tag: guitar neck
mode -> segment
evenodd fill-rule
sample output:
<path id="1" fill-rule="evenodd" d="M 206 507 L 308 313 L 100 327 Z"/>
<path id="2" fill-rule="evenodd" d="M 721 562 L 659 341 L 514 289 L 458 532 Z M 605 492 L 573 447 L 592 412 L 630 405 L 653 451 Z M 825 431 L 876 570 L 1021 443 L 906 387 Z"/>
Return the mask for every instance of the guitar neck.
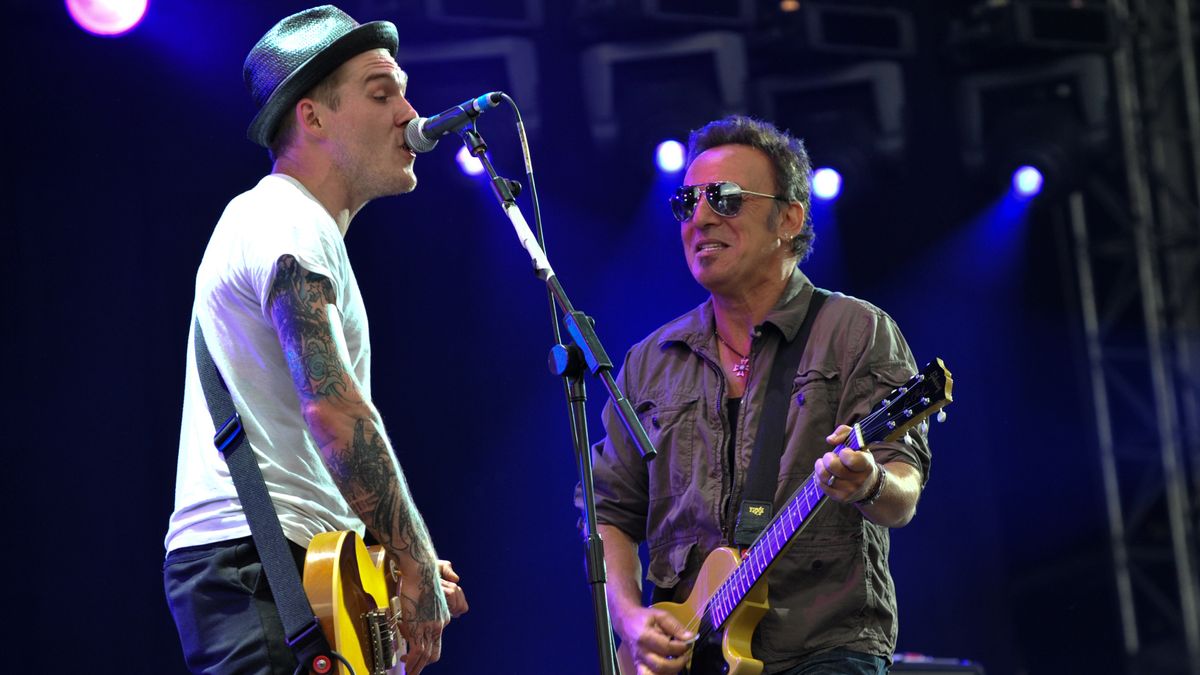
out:
<path id="1" fill-rule="evenodd" d="M 747 552 L 741 563 L 711 596 L 705 611 L 709 614 L 713 627 L 721 626 L 795 538 L 811 522 L 812 517 L 827 499 L 814 477 L 810 476 L 767 525 Z M 952 379 L 939 358 L 901 387 L 895 390 L 870 414 L 854 427 L 849 439 L 841 448 L 860 450 L 873 443 L 898 439 L 923 420 L 952 401 L 951 393 Z"/>

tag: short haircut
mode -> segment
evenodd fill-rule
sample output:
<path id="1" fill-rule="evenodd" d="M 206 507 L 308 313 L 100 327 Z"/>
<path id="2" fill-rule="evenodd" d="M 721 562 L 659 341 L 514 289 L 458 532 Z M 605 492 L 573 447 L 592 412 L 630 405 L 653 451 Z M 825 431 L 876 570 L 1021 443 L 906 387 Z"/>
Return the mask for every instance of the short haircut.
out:
<path id="1" fill-rule="evenodd" d="M 342 80 L 342 68 L 338 67 L 293 103 L 287 114 L 283 115 L 278 128 L 272 138 L 268 148 L 271 160 L 275 161 L 291 145 L 295 137 L 295 104 L 305 98 L 311 98 L 336 111 L 340 105 L 340 97 L 337 90 Z"/>
<path id="2" fill-rule="evenodd" d="M 720 146 L 733 144 L 753 147 L 763 152 L 769 159 L 775 174 L 776 192 L 789 202 L 802 204 L 805 215 L 801 230 L 792 242 L 794 252 L 801 262 L 809 255 L 815 237 L 810 214 L 811 196 L 811 162 L 802 140 L 780 130 L 770 123 L 740 115 L 733 115 L 707 124 L 690 134 L 687 161 L 688 166 L 704 151 Z"/>

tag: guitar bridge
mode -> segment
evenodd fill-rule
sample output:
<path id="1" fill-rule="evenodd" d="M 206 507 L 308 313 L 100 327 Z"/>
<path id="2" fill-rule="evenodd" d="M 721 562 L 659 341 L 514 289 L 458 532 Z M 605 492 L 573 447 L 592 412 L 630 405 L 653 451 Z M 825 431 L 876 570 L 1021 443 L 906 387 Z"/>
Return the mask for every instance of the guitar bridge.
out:
<path id="1" fill-rule="evenodd" d="M 397 643 L 394 631 L 394 625 L 390 618 L 390 612 L 384 609 L 374 609 L 362 615 L 366 621 L 369 638 L 371 644 L 372 662 L 371 675 L 385 675 L 397 665 Z"/>

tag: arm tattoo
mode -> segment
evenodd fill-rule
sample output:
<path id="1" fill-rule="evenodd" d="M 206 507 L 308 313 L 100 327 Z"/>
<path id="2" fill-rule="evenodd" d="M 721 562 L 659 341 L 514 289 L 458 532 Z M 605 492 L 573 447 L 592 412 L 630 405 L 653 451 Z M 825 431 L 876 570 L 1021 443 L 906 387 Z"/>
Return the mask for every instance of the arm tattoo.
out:
<path id="1" fill-rule="evenodd" d="M 419 588 L 423 606 L 412 605 L 405 608 L 404 616 L 408 620 L 433 620 L 439 617 L 436 605 L 431 601 L 438 576 L 428 532 L 414 506 L 402 473 L 395 471 L 390 450 L 375 426 L 367 420 L 360 419 L 356 422 L 351 446 L 337 452 L 330 462 L 331 473 L 349 503 L 388 550 L 408 556 L 421 563 L 421 573 L 414 578 L 406 577 L 405 584 L 414 584 Z"/>
<path id="2" fill-rule="evenodd" d="M 329 325 L 327 307 L 336 302 L 332 284 L 328 278 L 305 270 L 292 255 L 283 255 L 278 259 L 275 278 L 270 292 L 269 306 L 296 387 L 301 396 L 309 400 L 325 397 L 343 398 L 347 389 L 347 375 L 343 368 Z"/>
<path id="3" fill-rule="evenodd" d="M 437 607 L 427 599 L 434 598 L 438 577 L 432 545 L 425 525 L 414 505 L 403 476 L 395 462 L 379 420 L 364 407 L 363 413 L 355 418 L 353 432 L 348 443 L 335 443 L 332 451 L 325 450 L 326 464 L 341 493 L 355 512 L 388 550 L 411 558 L 421 564 L 421 575 L 406 582 L 418 585 L 423 607 L 412 606 L 406 613 L 407 618 L 421 620 L 438 618 Z M 330 280 L 324 276 L 305 270 L 292 255 L 279 257 L 269 300 L 270 309 L 297 392 L 305 402 L 361 403 L 353 391 L 353 379 L 343 363 L 330 324 L 328 309 L 336 300 Z"/>

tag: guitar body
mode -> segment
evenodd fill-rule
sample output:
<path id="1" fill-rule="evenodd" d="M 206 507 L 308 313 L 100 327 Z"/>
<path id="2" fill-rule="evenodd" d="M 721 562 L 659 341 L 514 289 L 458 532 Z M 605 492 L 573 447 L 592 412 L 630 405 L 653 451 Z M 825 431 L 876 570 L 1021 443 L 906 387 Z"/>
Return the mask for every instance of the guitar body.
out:
<path id="1" fill-rule="evenodd" d="M 701 636 L 693 646 L 685 672 L 689 675 L 761 675 L 764 663 L 751 657 L 750 649 L 753 633 L 762 617 L 768 609 L 766 579 L 753 586 L 730 615 L 723 629 L 714 631 L 707 637 Z M 682 603 L 667 602 L 655 603 L 653 607 L 667 612 L 685 626 L 694 626 L 714 593 L 739 565 L 740 557 L 736 549 L 721 547 L 710 553 L 699 571 L 696 582 L 688 598 Z M 637 670 L 627 646 L 623 644 L 618 651 L 619 668 L 622 675 L 636 675 Z"/>
<path id="2" fill-rule="evenodd" d="M 351 531 L 319 533 L 313 538 L 306 555 L 303 576 L 303 586 L 323 630 L 333 649 L 350 663 L 355 675 L 402 675 L 405 669 L 398 659 L 403 647 L 396 625 L 399 619 L 398 585 L 400 580 L 398 572 L 380 546 L 372 546 L 369 551 L 359 536 Z M 338 661 L 337 675 L 351 675 L 351 671 Z"/>

